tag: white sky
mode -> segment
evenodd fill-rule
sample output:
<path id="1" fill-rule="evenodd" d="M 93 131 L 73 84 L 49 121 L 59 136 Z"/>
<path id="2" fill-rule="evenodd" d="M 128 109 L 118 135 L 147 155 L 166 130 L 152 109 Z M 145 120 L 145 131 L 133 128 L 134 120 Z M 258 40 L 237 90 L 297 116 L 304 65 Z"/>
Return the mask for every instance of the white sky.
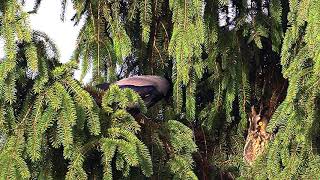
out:
<path id="1" fill-rule="evenodd" d="M 2 39 L 0 37 L 0 58 L 1 60 L 4 56 L 3 47 L 4 49 L 3 45 L 4 46 L 3 42 L 4 43 Z"/>
<path id="2" fill-rule="evenodd" d="M 41 31 L 46 33 L 56 44 L 60 52 L 61 58 L 61 62 L 67 62 L 70 58 L 74 49 L 78 33 L 81 26 L 74 26 L 74 23 L 70 21 L 71 17 L 73 16 L 75 12 L 72 7 L 71 1 L 68 1 L 67 6 L 65 17 L 66 17 L 63 23 L 60 18 L 61 10 L 61 2 L 58 0 L 42 0 L 40 7 L 37 14 L 30 15 L 30 18 L 32 29 Z M 26 10 L 28 11 L 32 10 L 34 0 L 26 0 Z"/>
<path id="3" fill-rule="evenodd" d="M 64 22 L 62 22 L 60 18 L 61 10 L 61 0 L 42 0 L 40 7 L 37 14 L 30 14 L 30 21 L 32 29 L 41 31 L 46 33 L 56 44 L 60 53 L 60 62 L 64 63 L 70 60 L 71 56 L 76 44 L 76 39 L 79 31 L 82 25 L 81 22 L 79 26 L 74 26 L 74 23 L 70 21 L 75 12 L 72 7 L 70 0 L 68 0 L 67 5 L 66 13 Z M 34 0 L 26 0 L 25 9 L 27 11 L 33 10 Z M 3 46 L 3 42 L 4 41 L 0 40 L 0 58 L 4 58 Z M 76 77 L 79 77 L 79 70 L 75 74 Z"/>

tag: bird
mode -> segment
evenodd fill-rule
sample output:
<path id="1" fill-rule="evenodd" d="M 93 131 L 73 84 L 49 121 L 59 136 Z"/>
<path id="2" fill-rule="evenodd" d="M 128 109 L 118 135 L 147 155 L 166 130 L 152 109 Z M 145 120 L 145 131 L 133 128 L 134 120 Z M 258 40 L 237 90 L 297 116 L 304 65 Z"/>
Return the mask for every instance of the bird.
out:
<path id="1" fill-rule="evenodd" d="M 263 153 L 271 137 L 271 134 L 266 131 L 267 126 L 268 122 L 268 118 L 266 116 L 262 115 L 263 106 L 261 104 L 259 115 L 256 111 L 254 106 L 251 107 L 251 114 L 249 120 L 249 126 L 248 133 L 244 149 L 243 155 L 244 159 L 247 164 L 252 165 L 253 163 L 257 158 L 259 156 Z"/>
<path id="2" fill-rule="evenodd" d="M 151 107 L 157 103 L 159 101 L 164 98 L 168 97 L 168 96 L 170 89 L 170 85 L 169 81 L 165 78 L 160 76 L 150 75 L 141 75 L 139 76 L 134 76 L 122 79 L 113 83 L 105 83 L 99 84 L 95 86 L 96 90 L 96 91 L 89 87 L 85 88 L 91 95 L 95 100 L 98 105 L 101 105 L 102 97 L 104 93 L 105 92 L 109 89 L 110 85 L 114 84 L 118 85 L 120 89 L 129 88 L 133 90 L 139 94 L 143 100 L 146 106 L 147 107 Z"/>

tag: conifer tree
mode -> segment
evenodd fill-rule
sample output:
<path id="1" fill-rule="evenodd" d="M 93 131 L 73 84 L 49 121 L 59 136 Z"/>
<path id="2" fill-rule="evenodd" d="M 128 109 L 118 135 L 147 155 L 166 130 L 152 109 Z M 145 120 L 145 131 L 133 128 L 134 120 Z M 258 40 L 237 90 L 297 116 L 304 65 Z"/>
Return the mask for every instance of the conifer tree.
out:
<path id="1" fill-rule="evenodd" d="M 36 13 L 41 6 L 41 0 L 37 0 L 33 10 L 29 12 L 23 11 L 24 0 L 1 0 L 0 5 L 0 38 L 4 40 L 5 57 L 0 60 L 0 179 L 118 179 L 122 178 L 181 179 L 207 179 L 230 178 L 257 179 L 307 179 L 320 177 L 319 138 L 319 90 L 318 85 L 320 61 L 320 0 L 250 0 L 221 0 L 217 1 L 203 0 L 107 0 L 72 0 L 71 4 L 76 11 L 72 19 L 75 24 L 84 21 L 78 36 L 76 48 L 70 61 L 64 65 L 59 62 L 59 52 L 53 41 L 45 33 L 31 30 L 29 23 L 29 13 Z M 169 100 L 159 102 L 148 110 L 139 95 L 130 89 L 121 89 L 114 84 L 103 94 L 102 103 L 98 105 L 85 89 L 90 88 L 94 91 L 100 92 L 94 85 L 105 82 L 112 82 L 125 77 L 144 74 L 165 76 L 172 81 L 172 95 Z M 268 132 L 273 135 L 263 154 L 250 166 L 243 161 L 243 150 L 247 133 L 251 105 L 268 107 Z M 126 110 L 133 104 L 138 105 L 141 112 L 140 116 L 134 116 Z M 65 19 L 67 0 L 62 1 L 61 21 Z M 91 69 L 93 77 L 86 86 L 82 81 Z M 81 70 L 80 80 L 74 80 L 73 73 L 76 68 Z"/>

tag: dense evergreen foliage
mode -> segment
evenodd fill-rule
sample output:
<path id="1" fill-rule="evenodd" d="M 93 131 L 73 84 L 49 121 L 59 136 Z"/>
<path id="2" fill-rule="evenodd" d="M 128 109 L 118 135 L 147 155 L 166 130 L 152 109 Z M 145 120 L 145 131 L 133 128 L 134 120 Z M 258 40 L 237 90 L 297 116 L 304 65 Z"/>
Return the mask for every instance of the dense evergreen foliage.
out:
<path id="1" fill-rule="evenodd" d="M 138 179 L 146 178 L 159 179 L 206 179 L 229 178 L 258 179 L 320 179 L 319 133 L 320 19 L 320 0 L 221 0 L 217 1 L 203 0 L 83 0 L 62 1 L 61 19 L 72 18 L 75 24 L 84 21 L 77 40 L 77 47 L 70 61 L 65 64 L 60 64 L 58 49 L 46 34 L 31 30 L 29 23 L 29 13 L 36 13 L 41 4 L 41 0 L 37 0 L 33 11 L 23 12 L 24 0 L 0 0 L 0 38 L 4 40 L 5 59 L 0 59 L 0 179 L 119 179 L 123 178 Z M 85 89 L 100 91 L 93 86 L 103 82 L 113 82 L 127 76 L 149 74 L 164 76 L 172 81 L 172 98 L 160 102 L 148 110 L 139 95 L 132 90 L 112 85 L 102 98 L 100 107 Z M 243 150 L 246 138 L 251 105 L 264 107 L 259 110 L 269 121 L 267 131 L 273 135 L 263 154 L 250 166 L 243 161 Z M 66 3 L 71 3 L 77 13 L 72 17 L 64 17 Z M 133 104 L 140 106 L 141 114 L 134 116 L 126 110 Z M 83 84 L 83 78 L 92 71 L 92 78 L 87 86 Z M 82 73 L 79 81 L 74 79 L 73 72 L 79 68 Z"/>

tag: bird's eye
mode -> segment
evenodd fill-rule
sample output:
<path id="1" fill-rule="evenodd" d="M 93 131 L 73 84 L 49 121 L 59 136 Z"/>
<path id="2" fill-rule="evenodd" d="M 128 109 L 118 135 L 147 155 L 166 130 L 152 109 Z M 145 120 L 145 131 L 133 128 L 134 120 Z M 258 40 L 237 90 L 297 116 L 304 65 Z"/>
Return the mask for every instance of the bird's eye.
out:
<path id="1" fill-rule="evenodd" d="M 261 126 L 264 124 L 260 121 L 259 123 L 258 121 L 258 125 Z"/>

